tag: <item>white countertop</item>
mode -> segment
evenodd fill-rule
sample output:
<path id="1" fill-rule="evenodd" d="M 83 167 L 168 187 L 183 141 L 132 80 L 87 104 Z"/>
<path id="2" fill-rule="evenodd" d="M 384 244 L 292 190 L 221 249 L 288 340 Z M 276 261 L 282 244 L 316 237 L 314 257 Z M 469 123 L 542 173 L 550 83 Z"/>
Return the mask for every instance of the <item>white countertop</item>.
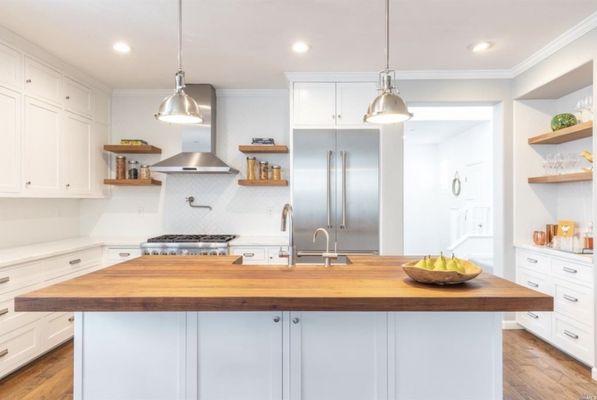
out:
<path id="1" fill-rule="evenodd" d="M 515 247 L 534 251 L 552 256 L 556 256 L 589 264 L 593 264 L 593 254 L 580 254 L 562 251 L 546 247 L 541 246 L 537 246 L 529 244 L 516 244 Z"/>

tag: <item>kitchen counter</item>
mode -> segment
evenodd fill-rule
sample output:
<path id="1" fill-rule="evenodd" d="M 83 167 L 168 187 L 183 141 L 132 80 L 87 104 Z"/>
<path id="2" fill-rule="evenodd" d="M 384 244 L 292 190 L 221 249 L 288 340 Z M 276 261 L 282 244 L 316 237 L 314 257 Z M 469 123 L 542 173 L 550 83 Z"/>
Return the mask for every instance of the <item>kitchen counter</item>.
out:
<path id="1" fill-rule="evenodd" d="M 264 311 L 268 310 L 339 311 L 553 311 L 552 297 L 489 274 L 483 274 L 474 280 L 462 285 L 438 287 L 416 283 L 406 276 L 400 265 L 413 258 L 406 257 L 352 256 L 350 265 L 337 265 L 327 269 L 320 265 L 300 265 L 293 267 L 262 265 L 240 265 L 237 256 L 209 257 L 152 256 L 142 257 L 119 264 L 68 281 L 19 296 L 15 300 L 16 311 Z"/>

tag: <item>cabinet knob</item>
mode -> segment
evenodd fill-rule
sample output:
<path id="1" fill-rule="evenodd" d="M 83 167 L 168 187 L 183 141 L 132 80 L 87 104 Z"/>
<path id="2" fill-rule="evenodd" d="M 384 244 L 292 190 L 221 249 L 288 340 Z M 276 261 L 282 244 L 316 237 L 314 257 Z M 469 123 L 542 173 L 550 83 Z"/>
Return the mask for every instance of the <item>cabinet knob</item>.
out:
<path id="1" fill-rule="evenodd" d="M 279 316 L 275 316 L 273 319 L 274 322 L 277 323 L 280 321 L 280 317 Z"/>
<path id="2" fill-rule="evenodd" d="M 340 119 L 342 118 L 341 114 L 338 114 L 337 118 Z"/>
<path id="3" fill-rule="evenodd" d="M 27 186 L 31 185 L 31 181 L 26 181 L 25 184 Z"/>
<path id="4" fill-rule="evenodd" d="M 294 324 L 298 324 L 300 321 L 301 320 L 297 317 L 296 317 L 292 319 L 292 323 Z"/>
<path id="5" fill-rule="evenodd" d="M 25 83 L 26 81 L 26 83 L 30 83 L 33 81 L 30 79 L 26 79 Z"/>
<path id="6" fill-rule="evenodd" d="M 334 119 L 336 118 L 336 115 L 334 114 L 332 114 L 331 118 Z"/>
<path id="7" fill-rule="evenodd" d="M 65 99 L 68 100 L 70 99 L 70 96 L 66 96 Z"/>
<path id="8" fill-rule="evenodd" d="M 70 322 L 74 322 L 74 318 L 75 320 L 74 316 L 72 316 L 68 318 L 69 323 Z"/>
<path id="9" fill-rule="evenodd" d="M 68 184 L 65 185 L 67 189 L 70 188 L 70 184 L 66 183 Z"/>

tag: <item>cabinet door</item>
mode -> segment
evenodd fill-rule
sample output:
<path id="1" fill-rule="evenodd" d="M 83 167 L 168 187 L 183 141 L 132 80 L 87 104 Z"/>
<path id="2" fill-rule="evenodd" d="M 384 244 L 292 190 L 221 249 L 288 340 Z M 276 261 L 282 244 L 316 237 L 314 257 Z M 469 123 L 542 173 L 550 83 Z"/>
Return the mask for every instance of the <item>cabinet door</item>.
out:
<path id="1" fill-rule="evenodd" d="M 378 94 L 376 83 L 370 82 L 347 82 L 343 83 L 337 83 L 337 125 L 341 127 L 360 127 L 364 126 L 371 127 L 376 127 L 363 122 L 363 118 L 367 111 L 369 104 Z"/>
<path id="2" fill-rule="evenodd" d="M 94 100 L 94 108 L 93 106 L 94 114 L 94 120 L 105 124 L 109 124 L 110 120 L 111 100 L 109 95 L 99 90 L 95 90 L 93 94 Z"/>
<path id="3" fill-rule="evenodd" d="M 21 95 L 15 92 L 0 87 L 0 192 L 19 192 L 21 183 L 20 166 L 21 114 Z"/>
<path id="4" fill-rule="evenodd" d="M 61 105 L 61 73 L 49 66 L 41 63 L 25 56 L 25 94 L 56 103 Z"/>
<path id="5" fill-rule="evenodd" d="M 212 313 L 198 313 L 198 363 L 197 400 L 234 400 L 238 399 L 251 400 L 270 400 L 282 398 L 282 324 L 281 313 L 267 312 L 224 312 Z"/>
<path id="6" fill-rule="evenodd" d="M 95 122 L 93 125 L 91 153 L 92 166 L 92 179 L 91 186 L 92 194 L 96 196 L 104 196 L 109 194 L 109 187 L 104 184 L 104 179 L 108 178 L 109 174 L 109 153 L 103 151 L 104 145 L 109 143 L 109 139 L 110 131 L 109 126 Z"/>
<path id="7" fill-rule="evenodd" d="M 92 116 L 92 92 L 90 88 L 68 77 L 64 77 L 64 100 L 63 104 L 67 110 L 87 116 Z"/>
<path id="8" fill-rule="evenodd" d="M 335 126 L 336 121 L 335 92 L 335 83 L 294 83 L 293 90 L 293 101 L 294 105 L 293 113 L 294 125 L 304 127 L 320 127 Z"/>
<path id="9" fill-rule="evenodd" d="M 91 173 L 91 135 L 92 129 L 90 121 L 84 118 L 71 113 L 67 112 L 64 119 L 64 125 L 62 147 L 60 158 L 62 165 L 62 183 L 66 192 L 72 194 L 86 194 L 90 193 Z"/>
<path id="10" fill-rule="evenodd" d="M 19 90 L 22 88 L 22 58 L 20 53 L 16 50 L 10 47 L 0 44 L 0 85 L 5 86 Z"/>
<path id="11" fill-rule="evenodd" d="M 290 400 L 344 399 L 342 400 L 387 399 L 387 313 L 331 312 L 303 312 L 290 314 Z"/>
<path id="12" fill-rule="evenodd" d="M 26 193 L 57 193 L 59 189 L 59 177 L 60 173 L 59 162 L 61 115 L 59 108 L 39 100 L 26 97 L 24 104 L 24 113 L 23 160 L 23 179 L 25 183 L 24 189 Z"/>

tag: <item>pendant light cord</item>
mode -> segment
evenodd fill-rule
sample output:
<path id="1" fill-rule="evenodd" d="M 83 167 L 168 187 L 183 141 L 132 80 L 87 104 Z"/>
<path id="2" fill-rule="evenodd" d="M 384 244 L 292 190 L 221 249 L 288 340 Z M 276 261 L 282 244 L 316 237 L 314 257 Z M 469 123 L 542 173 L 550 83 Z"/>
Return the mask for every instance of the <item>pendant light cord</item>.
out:
<path id="1" fill-rule="evenodd" d="M 178 71 L 182 73 L 182 0 L 179 0 L 178 3 Z"/>
<path id="2" fill-rule="evenodd" d="M 386 64 L 386 72 L 389 71 L 390 51 L 390 36 L 389 32 L 390 28 L 390 20 L 389 15 L 390 9 L 389 0 L 386 0 L 386 5 L 385 9 L 386 15 Z"/>

